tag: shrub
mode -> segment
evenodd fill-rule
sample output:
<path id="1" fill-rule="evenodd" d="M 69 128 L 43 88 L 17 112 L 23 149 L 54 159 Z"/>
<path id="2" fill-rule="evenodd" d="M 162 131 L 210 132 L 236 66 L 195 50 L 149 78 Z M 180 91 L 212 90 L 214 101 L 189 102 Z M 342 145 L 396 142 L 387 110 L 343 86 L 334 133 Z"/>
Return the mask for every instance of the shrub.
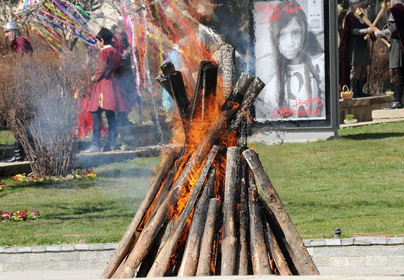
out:
<path id="1" fill-rule="evenodd" d="M 17 55 L 0 59 L 2 70 L 0 74 L 0 110 L 3 114 L 10 128 L 21 143 L 25 151 L 33 172 L 41 176 L 50 175 L 65 175 L 71 169 L 74 158 L 77 140 L 76 135 L 79 102 L 74 93 L 81 92 L 87 87 L 90 80 L 86 71 L 82 66 L 83 59 L 77 54 L 72 53 L 60 55 L 39 50 L 32 55 Z"/>

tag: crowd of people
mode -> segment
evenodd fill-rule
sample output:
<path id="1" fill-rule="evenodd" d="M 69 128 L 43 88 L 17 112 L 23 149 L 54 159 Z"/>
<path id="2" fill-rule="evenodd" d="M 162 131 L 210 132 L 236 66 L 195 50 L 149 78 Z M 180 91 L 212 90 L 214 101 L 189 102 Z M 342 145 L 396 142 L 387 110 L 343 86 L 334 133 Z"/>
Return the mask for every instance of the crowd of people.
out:
<path id="1" fill-rule="evenodd" d="M 369 95 L 363 91 L 363 87 L 366 82 L 368 65 L 370 64 L 371 57 L 369 44 L 369 40 L 365 40 L 365 36 L 370 35 L 374 38 L 384 38 L 387 34 L 390 38 L 389 47 L 389 78 L 393 88 L 394 94 L 394 101 L 392 105 L 384 109 L 388 110 L 404 108 L 402 99 L 403 95 L 404 77 L 404 23 L 402 16 L 404 13 L 404 6 L 400 0 L 390 0 L 390 8 L 388 12 L 388 24 L 387 28 L 380 30 L 374 26 L 370 27 L 361 17 L 354 14 L 361 6 L 361 0 L 349 0 L 350 4 L 350 10 L 345 17 L 344 22 L 339 51 L 340 51 L 339 71 L 340 87 L 348 84 L 354 98 L 368 97 Z"/>
<path id="2" fill-rule="evenodd" d="M 109 29 L 102 27 L 96 35 L 96 44 L 99 50 L 97 67 L 91 79 L 92 85 L 91 96 L 83 109 L 91 114 L 92 139 L 90 147 L 81 152 L 87 153 L 104 151 L 102 152 L 112 151 L 118 148 L 116 145 L 117 135 L 117 127 L 135 124 L 129 120 L 128 115 L 136 104 L 141 115 L 141 101 L 135 85 L 135 78 L 131 62 L 130 49 L 126 35 L 122 27 L 122 22 L 118 22 L 118 26 L 115 26 L 115 34 Z M 8 41 L 11 53 L 15 55 L 22 55 L 28 53 L 33 53 L 33 48 L 29 40 L 21 35 L 19 26 L 16 21 L 7 21 L 3 28 L 5 37 Z M 23 147 L 18 139 L 16 139 L 15 148 L 13 156 L 3 161 L 10 162 L 25 161 L 25 153 Z M 107 136 L 104 146 L 101 136 L 103 122 L 102 114 L 104 111 L 107 121 Z"/>
<path id="3" fill-rule="evenodd" d="M 276 18 L 270 20 L 270 34 L 273 44 L 271 57 L 277 79 L 272 79 L 273 85 L 269 84 L 256 101 L 256 119 L 267 120 L 275 106 L 282 117 L 288 117 L 288 111 L 280 112 L 280 108 L 292 108 L 291 102 L 300 104 L 296 112 L 313 112 L 312 116 L 321 119 L 325 118 L 323 103 L 317 101 L 324 101 L 325 79 L 325 71 L 321 68 L 324 63 L 324 54 L 319 44 L 313 44 L 307 24 L 307 17 L 301 6 L 295 1 L 283 1 L 276 10 L 285 14 L 275 14 Z M 129 44 L 122 22 L 118 22 L 112 30 L 102 27 L 96 35 L 96 44 L 100 51 L 98 57 L 98 65 L 91 80 L 94 84 L 85 110 L 91 113 L 92 125 L 92 145 L 83 152 L 111 151 L 116 149 L 117 127 L 132 124 L 128 118 L 128 114 L 137 104 L 141 116 L 141 101 L 135 85 L 135 75 L 133 71 Z M 389 68 L 388 75 L 394 91 L 394 103 L 385 109 L 389 110 L 403 108 L 404 80 L 404 20 L 400 16 L 404 14 L 404 4 L 399 0 L 390 0 L 390 9 L 388 9 L 388 26 L 381 30 L 371 25 L 355 13 L 361 8 L 361 0 L 349 0 L 350 9 L 344 20 L 339 51 L 339 87 L 348 86 L 356 98 L 368 97 L 363 88 L 367 80 L 369 66 L 371 59 L 369 40 L 364 40 L 367 35 L 372 39 L 389 37 Z M 11 52 L 15 54 L 32 53 L 33 49 L 29 41 L 21 35 L 17 21 L 9 21 L 3 26 L 5 37 L 9 43 Z M 14 156 L 6 160 L 11 162 L 24 160 L 24 151 L 17 138 Z M 103 113 L 104 111 L 108 125 L 106 142 L 103 146 L 101 137 Z M 295 118 L 307 117 L 299 114 Z"/>

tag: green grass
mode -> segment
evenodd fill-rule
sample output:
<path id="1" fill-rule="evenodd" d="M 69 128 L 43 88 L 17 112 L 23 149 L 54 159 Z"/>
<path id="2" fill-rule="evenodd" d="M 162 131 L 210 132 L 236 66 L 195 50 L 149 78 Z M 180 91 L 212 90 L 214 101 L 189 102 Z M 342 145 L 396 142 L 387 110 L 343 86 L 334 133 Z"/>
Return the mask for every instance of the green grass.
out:
<path id="1" fill-rule="evenodd" d="M 25 208 L 29 210 L 39 210 L 43 217 L 35 221 L 19 222 L 6 222 L 0 223 L 1 232 L 0 239 L 0 246 L 62 244 L 85 243 L 117 242 L 121 239 L 141 202 L 153 178 L 150 168 L 157 166 L 161 162 L 159 157 L 154 158 L 136 159 L 123 162 L 110 164 L 94 168 L 98 177 L 93 181 L 80 181 L 42 185 L 41 184 L 21 185 L 6 179 L 6 191 L 0 192 L 1 210 L 6 211 L 16 211 Z"/>
<path id="2" fill-rule="evenodd" d="M 375 235 L 402 235 L 404 231 L 404 122 L 340 129 L 338 139 L 308 143 L 288 143 L 270 146 L 251 142 L 249 146 L 256 149 L 287 211 L 303 238 L 315 238 L 332 237 L 334 227 L 340 227 L 344 238 L 356 233 Z M 20 246 L 54 244 L 113 242 L 119 242 L 124 234 L 152 181 L 154 174 L 151 169 L 160 165 L 160 157 L 137 159 L 95 167 L 98 177 L 95 181 L 85 182 L 73 182 L 45 185 L 21 185 L 3 178 L 7 185 L 6 191 L 0 192 L 0 210 L 15 211 L 24 208 L 31 210 L 38 210 L 43 214 L 43 218 L 35 221 L 0 223 L 0 246 Z"/>
<path id="3" fill-rule="evenodd" d="M 404 233 L 404 147 L 404 122 L 340 129 L 339 138 L 331 141 L 317 141 L 312 143 L 294 144 L 285 144 L 270 146 L 259 144 L 250 145 L 256 148 L 273 184 L 298 230 L 305 237 L 331 237 L 333 229 L 337 227 L 341 228 L 344 238 L 354 233 L 359 233 L 377 235 L 398 235 Z"/>
<path id="4" fill-rule="evenodd" d="M 7 130 L 0 130 L 0 146 L 5 145 L 13 145 L 15 143 L 15 139 L 13 133 L 11 131 Z"/>

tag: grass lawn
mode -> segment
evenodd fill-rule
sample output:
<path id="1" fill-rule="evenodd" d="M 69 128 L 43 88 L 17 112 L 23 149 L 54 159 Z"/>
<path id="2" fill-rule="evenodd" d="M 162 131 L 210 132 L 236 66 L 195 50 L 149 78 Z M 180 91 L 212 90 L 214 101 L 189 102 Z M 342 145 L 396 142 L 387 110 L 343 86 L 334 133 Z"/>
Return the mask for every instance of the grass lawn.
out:
<path id="1" fill-rule="evenodd" d="M 158 166 L 160 162 L 159 156 L 153 158 L 137 159 L 95 167 L 97 178 L 93 181 L 79 181 L 48 184 L 34 184 L 28 185 L 15 183 L 9 180 L 3 180 L 7 186 L 5 190 L 0 193 L 0 209 L 4 211 L 15 211 L 23 209 L 40 211 L 42 218 L 34 221 L 20 222 L 6 222 L 0 223 L 0 246 L 25 245 L 65 244 L 84 243 L 118 242 L 122 237 L 152 182 L 154 174 L 150 169 Z"/>
<path id="2" fill-rule="evenodd" d="M 338 139 L 330 141 L 319 141 L 311 143 L 293 144 L 284 144 L 273 146 L 258 144 L 250 145 L 256 148 L 273 184 L 298 230 L 304 238 L 319 237 L 331 237 L 334 228 L 340 227 L 345 238 L 354 233 L 378 235 L 404 235 L 404 122 L 393 123 L 340 129 Z"/>
<path id="3" fill-rule="evenodd" d="M 341 129 L 339 133 L 340 137 L 334 140 L 292 144 L 288 143 L 270 146 L 253 142 L 249 146 L 256 149 L 285 207 L 303 238 L 315 238 L 332 237 L 334 228 L 339 227 L 342 231 L 342 237 L 348 237 L 356 234 L 375 235 L 404 235 L 404 122 L 393 123 Z M 119 242 L 125 232 L 153 179 L 153 171 L 160 163 L 160 157 L 138 159 L 95 167 L 98 177 L 94 181 L 39 185 L 21 185 L 3 178 L 7 187 L 0 195 L 0 209 L 4 211 L 15 211 L 23 208 L 40 211 L 44 218 L 34 221 L 0 223 L 0 246 L 20 246 L 54 244 L 113 242 Z"/>

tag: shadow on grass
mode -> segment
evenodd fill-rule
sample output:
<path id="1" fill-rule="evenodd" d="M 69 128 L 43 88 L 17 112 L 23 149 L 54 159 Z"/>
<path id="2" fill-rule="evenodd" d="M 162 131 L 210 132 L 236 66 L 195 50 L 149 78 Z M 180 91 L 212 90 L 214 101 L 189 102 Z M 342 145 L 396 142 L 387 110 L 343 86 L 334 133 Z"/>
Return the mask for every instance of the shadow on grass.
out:
<path id="1" fill-rule="evenodd" d="M 369 140 L 382 139 L 396 137 L 403 137 L 404 135 L 404 133 L 363 133 L 361 134 L 355 134 L 345 135 L 340 135 L 340 138 L 343 138 L 353 140 Z"/>

